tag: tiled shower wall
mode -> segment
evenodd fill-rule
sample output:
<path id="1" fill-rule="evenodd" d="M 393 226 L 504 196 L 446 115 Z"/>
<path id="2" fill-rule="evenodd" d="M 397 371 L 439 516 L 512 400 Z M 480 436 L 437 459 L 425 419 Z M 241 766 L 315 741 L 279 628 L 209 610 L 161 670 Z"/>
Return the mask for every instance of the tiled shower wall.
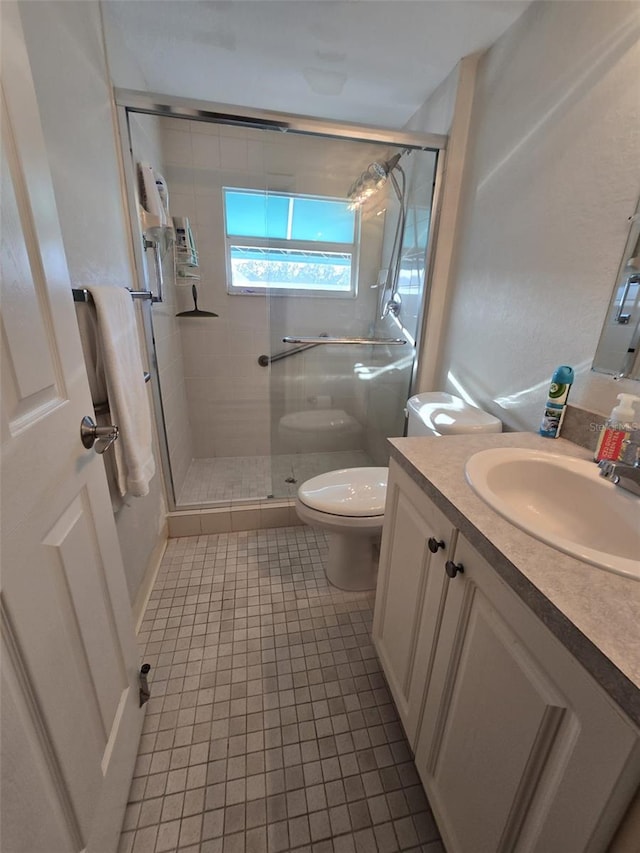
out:
<path id="1" fill-rule="evenodd" d="M 372 161 L 386 154 L 379 146 L 345 141 L 327 140 L 175 119 L 160 118 L 165 178 L 168 182 L 172 215 L 188 216 L 197 241 L 200 258 L 200 307 L 220 314 L 216 319 L 179 319 L 184 361 L 187 406 L 193 433 L 193 451 L 196 458 L 261 455 L 272 453 L 272 436 L 277 439 L 277 424 L 283 413 L 326 405 L 316 397 L 331 396 L 331 405 L 345 410 L 366 423 L 366 388 L 353 367 L 359 356 L 355 349 L 320 347 L 263 369 L 256 361 L 260 354 L 284 348 L 280 339 L 287 334 L 307 335 L 320 333 L 369 335 L 375 313 L 384 213 L 363 217 L 358 296 L 357 300 L 301 297 L 229 296 L 226 291 L 222 186 L 269 188 L 278 191 L 344 196 L 355 177 Z M 176 296 L 179 311 L 192 307 L 190 287 L 177 287 Z M 288 448 L 275 442 L 275 451 L 286 452 Z"/>
<path id="2" fill-rule="evenodd" d="M 181 489 L 194 453 L 184 379 L 184 365 L 179 325 L 175 317 L 177 311 L 175 289 L 172 284 L 173 276 L 173 253 L 168 251 L 163 258 L 163 269 L 165 282 L 163 303 L 155 303 L 152 308 L 155 340 L 168 444 L 176 493 Z M 147 162 L 164 175 L 164 166 L 160 138 L 160 119 L 152 116 L 134 114 L 130 116 L 131 137 L 134 160 Z M 156 289 L 154 262 L 149 257 L 149 284 L 152 290 Z"/>

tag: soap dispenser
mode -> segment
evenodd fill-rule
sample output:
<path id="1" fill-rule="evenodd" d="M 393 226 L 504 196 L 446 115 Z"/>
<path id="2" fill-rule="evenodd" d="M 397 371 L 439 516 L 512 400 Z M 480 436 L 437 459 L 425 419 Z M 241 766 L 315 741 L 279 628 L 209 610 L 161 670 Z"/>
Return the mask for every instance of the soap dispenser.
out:
<path id="1" fill-rule="evenodd" d="M 634 406 L 640 403 L 640 396 L 622 393 L 617 396 L 619 403 L 612 411 L 610 416 L 605 423 L 599 438 L 594 457 L 596 463 L 603 460 L 616 461 L 622 461 L 632 433 L 640 428 Z"/>

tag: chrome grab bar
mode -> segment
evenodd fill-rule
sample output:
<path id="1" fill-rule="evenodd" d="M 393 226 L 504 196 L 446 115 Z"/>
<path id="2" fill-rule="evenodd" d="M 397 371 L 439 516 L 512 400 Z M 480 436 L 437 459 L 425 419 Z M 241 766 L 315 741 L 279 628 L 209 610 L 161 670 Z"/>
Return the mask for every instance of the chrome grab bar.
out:
<path id="1" fill-rule="evenodd" d="M 400 338 L 376 338 L 354 337 L 339 337 L 307 336 L 301 337 L 287 336 L 282 339 L 283 343 L 312 345 L 325 344 L 374 345 L 405 345 L 407 341 Z"/>
<path id="2" fill-rule="evenodd" d="M 263 367 L 312 348 L 325 344 L 343 344 L 404 345 L 408 341 L 398 338 L 371 338 L 349 337 L 331 337 L 327 335 L 301 337 L 285 336 L 282 343 L 301 344 L 293 349 L 281 351 L 271 356 L 264 354 L 260 355 L 257 360 L 259 365 Z"/>
<path id="3" fill-rule="evenodd" d="M 272 356 L 265 354 L 260 355 L 257 360 L 259 365 L 264 367 L 299 353 L 319 346 L 319 344 L 308 344 L 300 346 L 294 348 L 276 353 Z"/>

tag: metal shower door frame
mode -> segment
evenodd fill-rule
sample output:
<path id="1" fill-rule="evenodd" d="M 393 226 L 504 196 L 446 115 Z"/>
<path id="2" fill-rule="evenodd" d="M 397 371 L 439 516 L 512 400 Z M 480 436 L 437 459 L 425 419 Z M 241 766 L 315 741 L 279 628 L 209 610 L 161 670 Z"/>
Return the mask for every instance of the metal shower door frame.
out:
<path id="1" fill-rule="evenodd" d="M 426 255 L 424 291 L 421 322 L 416 341 L 415 356 L 411 376 L 410 393 L 414 392 L 420 349 L 424 338 L 433 264 L 434 249 L 440 216 L 446 147 L 449 138 L 445 135 L 403 131 L 373 126 L 319 119 L 306 116 L 229 105 L 140 91 L 114 88 L 114 98 L 124 182 L 124 196 L 130 224 L 131 247 L 136 275 L 141 290 L 148 290 L 149 273 L 138 215 L 139 200 L 129 121 L 129 114 L 140 114 L 278 131 L 311 136 L 386 144 L 417 150 L 432 150 L 437 157 L 431 208 L 431 219 Z M 148 363 L 152 376 L 151 385 L 168 511 L 204 509 L 204 505 L 177 505 L 160 384 L 153 328 L 152 304 L 150 299 L 143 307 L 143 322 Z"/>

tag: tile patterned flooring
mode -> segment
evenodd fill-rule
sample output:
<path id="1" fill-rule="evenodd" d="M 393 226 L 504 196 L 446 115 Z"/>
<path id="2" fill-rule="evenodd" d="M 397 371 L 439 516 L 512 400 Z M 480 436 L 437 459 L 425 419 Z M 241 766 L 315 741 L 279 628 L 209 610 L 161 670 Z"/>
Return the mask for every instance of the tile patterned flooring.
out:
<path id="1" fill-rule="evenodd" d="M 233 500 L 248 500 L 263 499 L 272 494 L 277 498 L 295 497 L 298 486 L 307 479 L 318 474 L 341 468 L 373 465 L 366 452 L 356 450 L 299 454 L 281 454 L 270 456 L 222 457 L 194 459 L 189 468 L 178 497 L 178 506 L 206 503 L 229 502 Z M 286 483 L 287 478 L 296 479 L 296 483 Z"/>
<path id="2" fill-rule="evenodd" d="M 445 853 L 371 642 L 373 593 L 345 593 L 327 584 L 322 567 L 327 547 L 325 535 L 306 526 L 171 539 L 139 635 L 144 660 L 152 665 L 152 688 L 118 853 L 286 853 L 392 853 L 400 850 Z"/>

